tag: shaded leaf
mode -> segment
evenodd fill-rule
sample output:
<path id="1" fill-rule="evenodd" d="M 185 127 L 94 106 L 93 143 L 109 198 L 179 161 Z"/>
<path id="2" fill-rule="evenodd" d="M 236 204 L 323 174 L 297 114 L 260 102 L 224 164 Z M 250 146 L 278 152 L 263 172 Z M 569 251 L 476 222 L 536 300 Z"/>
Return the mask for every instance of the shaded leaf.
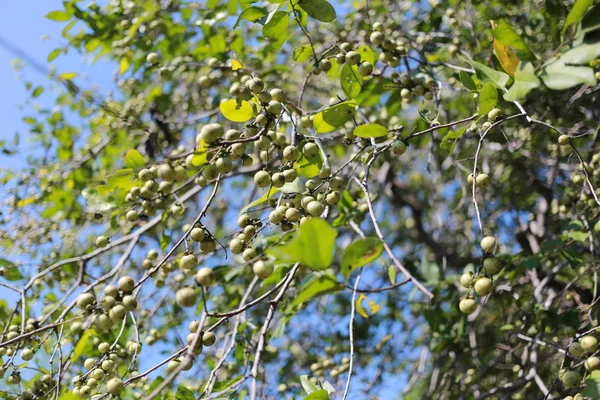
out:
<path id="1" fill-rule="evenodd" d="M 287 29 L 289 24 L 289 16 L 287 12 L 281 11 L 275 11 L 267 23 L 263 26 L 262 33 L 264 37 L 271 39 L 279 39 L 287 33 Z"/>
<path id="2" fill-rule="evenodd" d="M 530 60 L 535 60 L 536 58 L 532 51 L 531 51 L 527 45 L 510 25 L 505 20 L 501 19 L 493 30 L 493 37 L 502 44 L 515 50 L 518 56 L 522 59 Z"/>
<path id="3" fill-rule="evenodd" d="M 465 88 L 472 91 L 476 91 L 477 87 L 475 83 L 469 74 L 465 71 L 460 71 L 459 74 L 459 78 L 461 82 Z"/>
<path id="4" fill-rule="evenodd" d="M 297 62 L 305 62 L 309 60 L 313 55 L 312 46 L 311 48 L 310 44 L 306 44 L 301 46 L 297 47 L 293 50 L 293 60 Z"/>
<path id="5" fill-rule="evenodd" d="M 233 27 L 234 29 L 237 28 L 242 20 L 246 20 L 254 22 L 268 14 L 268 10 L 264 7 L 250 6 L 242 11 L 238 17 Z"/>
<path id="6" fill-rule="evenodd" d="M 346 97 L 354 99 L 360 94 L 362 86 L 363 78 L 358 72 L 357 66 L 351 66 L 345 63 L 342 67 L 340 77 L 340 83 Z"/>
<path id="7" fill-rule="evenodd" d="M 498 94 L 497 90 L 493 84 L 488 81 L 483 87 L 479 95 L 480 104 L 479 109 L 479 115 L 485 115 L 497 105 L 498 99 Z"/>
<path id="8" fill-rule="evenodd" d="M 332 22 L 337 18 L 335 9 L 330 3 L 324 0 L 299 0 L 297 4 L 301 8 L 311 17 L 318 20 L 322 22 Z"/>
<path id="9" fill-rule="evenodd" d="M 581 22 L 590 5 L 593 3 L 593 0 L 576 0 L 568 15 L 566 19 L 562 31 L 563 36 L 568 28 L 572 25 L 576 25 Z"/>
<path id="10" fill-rule="evenodd" d="M 370 263 L 379 257 L 383 250 L 383 242 L 376 237 L 368 237 L 370 238 L 360 239 L 353 242 L 344 250 L 341 260 L 341 274 L 347 279 L 351 272 L 361 267 Z"/>
<path id="11" fill-rule="evenodd" d="M 388 130 L 384 127 L 378 124 L 372 123 L 374 124 L 364 124 L 356 127 L 353 133 L 356 136 L 364 138 L 374 138 L 386 136 L 388 134 Z"/>
<path id="12" fill-rule="evenodd" d="M 313 121 L 315 129 L 319 133 L 324 133 L 333 131 L 351 119 L 354 114 L 357 104 L 355 100 L 350 100 L 332 106 L 316 114 Z"/>
<path id="13" fill-rule="evenodd" d="M 469 59 L 465 59 L 475 70 L 478 78 L 482 83 L 491 82 L 495 87 L 499 89 L 503 89 L 506 85 L 510 77 L 506 73 L 492 69 L 482 64 L 475 61 Z"/>

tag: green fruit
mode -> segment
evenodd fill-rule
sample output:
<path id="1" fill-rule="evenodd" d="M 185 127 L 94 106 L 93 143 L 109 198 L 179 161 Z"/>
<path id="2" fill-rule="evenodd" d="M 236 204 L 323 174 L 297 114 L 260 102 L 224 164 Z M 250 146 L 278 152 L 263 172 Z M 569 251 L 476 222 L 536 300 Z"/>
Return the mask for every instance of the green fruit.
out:
<path id="1" fill-rule="evenodd" d="M 498 245 L 496 239 L 492 236 L 487 236 L 482 239 L 480 244 L 483 251 L 483 252 L 493 254 L 496 250 Z"/>
<path id="2" fill-rule="evenodd" d="M 31 349 L 27 348 L 24 348 L 21 352 L 21 358 L 25 361 L 30 361 L 32 358 L 33 360 L 34 353 Z"/>
<path id="3" fill-rule="evenodd" d="M 314 156 L 319 152 L 319 148 L 318 145 L 313 142 L 307 142 L 303 147 L 303 153 L 306 158 L 309 158 Z"/>
<path id="4" fill-rule="evenodd" d="M 115 368 L 116 367 L 116 363 L 111 359 L 106 359 L 101 363 L 101 367 L 104 371 L 108 373 L 113 371 Z"/>
<path id="5" fill-rule="evenodd" d="M 98 329 L 102 330 L 106 330 L 110 329 L 113 325 L 113 321 L 105 314 L 100 314 L 96 316 L 94 320 L 94 324 Z"/>
<path id="6" fill-rule="evenodd" d="M 365 61 L 366 62 L 361 63 L 358 70 L 359 70 L 359 74 L 365 77 L 368 76 L 372 75 L 372 74 L 374 70 L 373 64 L 370 63 Z"/>
<path id="7" fill-rule="evenodd" d="M 186 254 L 181 258 L 180 263 L 181 268 L 185 270 L 191 270 L 197 267 L 198 263 L 198 261 L 197 257 L 193 254 Z"/>
<path id="8" fill-rule="evenodd" d="M 190 235 L 191 239 L 197 242 L 204 240 L 206 233 L 204 229 L 200 227 L 195 227 L 191 230 Z"/>
<path id="9" fill-rule="evenodd" d="M 107 342 L 103 342 L 99 344 L 97 350 L 102 354 L 107 354 L 110 350 L 110 344 L 106 343 Z"/>
<path id="10" fill-rule="evenodd" d="M 495 274 L 500 270 L 501 266 L 500 260 L 494 257 L 487 257 L 483 262 L 483 267 L 486 273 L 490 275 L 494 275 Z"/>
<path id="11" fill-rule="evenodd" d="M 283 173 L 274 173 L 271 178 L 272 182 L 272 185 L 276 188 L 280 188 L 284 186 L 286 182 L 285 177 Z"/>
<path id="12" fill-rule="evenodd" d="M 202 344 L 209 347 L 213 345 L 216 341 L 216 336 L 211 332 L 205 332 L 202 337 Z"/>
<path id="13" fill-rule="evenodd" d="M 264 87 L 264 85 L 263 81 L 259 78 L 255 78 L 251 77 L 246 83 L 246 85 L 251 91 L 255 93 L 259 93 L 263 91 Z"/>
<path id="14" fill-rule="evenodd" d="M 273 210 L 269 215 L 269 219 L 271 223 L 275 224 L 279 224 L 283 219 L 284 218 L 284 214 L 278 210 Z"/>
<path id="15" fill-rule="evenodd" d="M 321 215 L 323 213 L 324 209 L 323 205 L 318 201 L 312 201 L 307 205 L 306 209 L 308 213 L 312 216 L 317 217 Z"/>
<path id="16" fill-rule="evenodd" d="M 361 58 L 360 53 L 359 53 L 355 51 L 350 51 L 346 53 L 345 58 L 345 62 L 350 65 L 355 65 L 359 63 Z"/>
<path id="17" fill-rule="evenodd" d="M 118 378 L 112 378 L 107 382 L 106 387 L 107 392 L 114 396 L 119 396 L 123 390 L 124 389 L 124 385 L 122 380 Z"/>
<path id="18" fill-rule="evenodd" d="M 249 261 L 255 258 L 256 258 L 257 254 L 255 249 L 251 247 L 248 247 L 243 251 L 242 256 L 245 261 Z"/>
<path id="19" fill-rule="evenodd" d="M 474 285 L 475 292 L 479 295 L 482 296 L 486 296 L 493 292 L 493 283 L 490 278 L 484 277 L 480 277 L 482 278 L 477 279 Z"/>
<path id="20" fill-rule="evenodd" d="M 256 173 L 254 177 L 254 181 L 258 187 L 263 188 L 267 186 L 271 183 L 271 177 L 269 173 L 267 171 L 261 170 Z"/>
<path id="21" fill-rule="evenodd" d="M 501 110 L 497 108 L 494 108 L 488 112 L 487 116 L 489 121 L 493 122 L 497 120 L 502 115 L 502 111 Z"/>
<path id="22" fill-rule="evenodd" d="M 82 293 L 78 298 L 76 302 L 78 308 L 82 310 L 86 310 L 88 306 L 92 305 L 95 301 L 95 298 L 93 294 L 89 293 Z"/>
<path id="23" fill-rule="evenodd" d="M 96 360 L 92 358 L 87 358 L 84 363 L 84 367 L 88 370 L 92 369 L 95 365 L 96 364 Z"/>
<path id="24" fill-rule="evenodd" d="M 462 313 L 466 314 L 470 314 L 474 312 L 477 308 L 477 304 L 475 300 L 471 298 L 464 298 L 460 301 L 459 306 L 459 308 Z"/>
<path id="25" fill-rule="evenodd" d="M 233 168 L 232 158 L 226 155 L 217 159 L 215 165 L 218 172 L 218 173 L 223 174 L 229 173 Z"/>
<path id="26" fill-rule="evenodd" d="M 297 147 L 292 145 L 285 147 L 283 151 L 283 157 L 288 161 L 292 161 L 290 162 L 296 161 L 299 155 L 299 151 Z"/>
<path id="27" fill-rule="evenodd" d="M 589 371 L 596 370 L 600 368 L 600 358 L 593 356 L 587 359 L 584 364 L 585 368 Z"/>
<path id="28" fill-rule="evenodd" d="M 472 272 L 466 272 L 462 274 L 460 278 L 460 283 L 463 287 L 467 288 L 471 288 L 473 284 L 473 280 L 474 276 Z"/>
<path id="29" fill-rule="evenodd" d="M 243 241 L 238 239 L 233 239 L 230 243 L 230 249 L 233 254 L 239 254 L 243 251 L 244 245 Z"/>
<path id="30" fill-rule="evenodd" d="M 206 239 L 201 241 L 200 244 L 200 248 L 203 253 L 210 253 L 215 251 L 216 249 L 217 244 L 215 240 L 211 238 L 212 239 Z"/>
<path id="31" fill-rule="evenodd" d="M 562 380 L 563 384 L 567 387 L 571 388 L 575 388 L 579 386 L 581 382 L 581 376 L 575 371 L 568 371 L 563 375 Z"/>
<path id="32" fill-rule="evenodd" d="M 124 276 L 119 279 L 118 284 L 118 288 L 123 292 L 128 294 L 132 292 L 135 286 L 135 282 L 134 279 L 128 276 Z"/>
<path id="33" fill-rule="evenodd" d="M 246 214 L 243 214 L 238 217 L 238 226 L 241 228 L 243 228 L 251 222 L 251 218 L 250 216 Z"/>
<path id="34" fill-rule="evenodd" d="M 95 243 L 97 247 L 102 248 L 104 248 L 108 246 L 109 242 L 109 238 L 105 236 L 98 236 L 96 239 Z"/>
<path id="35" fill-rule="evenodd" d="M 300 211 L 297 209 L 292 207 L 292 208 L 287 209 L 285 213 L 285 219 L 290 222 L 297 222 L 300 218 Z"/>
<path id="36" fill-rule="evenodd" d="M 196 143 L 199 148 L 201 140 L 207 143 L 212 143 L 222 138 L 224 134 L 224 128 L 220 124 L 216 123 L 211 123 L 202 127 L 199 134 L 196 139 Z"/>
<path id="37" fill-rule="evenodd" d="M 337 191 L 333 191 L 329 193 L 328 193 L 326 197 L 326 202 L 330 205 L 337 205 L 341 199 L 341 196 L 339 192 Z"/>
<path id="38" fill-rule="evenodd" d="M 192 307 L 196 304 L 197 298 L 196 292 L 191 288 L 186 287 L 179 289 L 176 293 L 176 300 L 180 307 L 187 308 Z"/>
<path id="39" fill-rule="evenodd" d="M 559 145 L 564 146 L 568 145 L 570 142 L 570 137 L 567 135 L 563 134 L 559 136 L 558 141 Z"/>
<path id="40" fill-rule="evenodd" d="M 376 32 L 378 31 L 374 32 L 370 35 L 370 42 L 375 45 L 377 46 L 382 44 L 384 40 L 384 35 L 380 32 Z"/>
<path id="41" fill-rule="evenodd" d="M 268 104 L 266 108 L 268 112 L 276 116 L 280 115 L 283 109 L 282 105 L 279 101 L 275 100 L 271 100 Z"/>
<path id="42" fill-rule="evenodd" d="M 407 148 L 406 144 L 405 143 L 401 141 L 398 141 L 394 143 L 392 147 L 392 150 L 395 155 L 401 155 L 405 153 Z"/>
<path id="43" fill-rule="evenodd" d="M 137 220 L 139 215 L 138 216 L 138 212 L 135 210 L 129 210 L 126 214 L 126 219 L 131 222 L 133 222 Z"/>
<path id="44" fill-rule="evenodd" d="M 91 373 L 91 377 L 98 381 L 99 381 L 103 379 L 105 375 L 105 371 L 103 369 L 99 368 L 95 368 Z"/>
<path id="45" fill-rule="evenodd" d="M 487 187 L 488 186 L 490 182 L 490 178 L 489 175 L 482 173 L 483 174 L 478 174 L 475 179 L 476 184 L 480 187 L 483 188 Z"/>
<path id="46" fill-rule="evenodd" d="M 166 181 L 173 181 L 175 178 L 175 171 L 171 165 L 167 163 L 163 163 L 165 164 L 161 164 L 158 168 L 158 176 L 162 179 Z"/>
<path id="47" fill-rule="evenodd" d="M 589 353 L 594 353 L 596 350 L 598 346 L 598 341 L 595 337 L 590 335 L 587 335 L 579 339 L 579 342 L 584 350 Z"/>
<path id="48" fill-rule="evenodd" d="M 212 285 L 215 281 L 215 276 L 214 272 L 211 268 L 207 267 L 203 267 L 197 271 L 194 277 L 195 280 L 198 285 L 206 287 Z"/>
<path id="49" fill-rule="evenodd" d="M 146 59 L 147 63 L 152 65 L 157 64 L 160 60 L 160 56 L 156 53 L 154 52 L 150 52 L 152 53 L 147 54 Z"/>
<path id="50" fill-rule="evenodd" d="M 109 318 L 115 322 L 119 322 L 122 321 L 126 314 L 126 310 L 124 306 L 120 304 L 116 305 L 110 309 L 109 314 Z"/>
<path id="51" fill-rule="evenodd" d="M 273 263 L 271 261 L 267 260 L 257 260 L 253 265 L 253 273 L 263 279 L 267 278 L 268 277 L 273 273 L 274 267 Z"/>
<path id="52" fill-rule="evenodd" d="M 127 295 L 123 297 L 122 302 L 123 305 L 127 311 L 134 311 L 137 307 L 138 304 L 136 298 L 130 295 Z"/>
<path id="53" fill-rule="evenodd" d="M 580 343 L 576 342 L 574 342 L 570 344 L 568 349 L 570 354 L 571 354 L 576 357 L 582 357 L 585 352 L 584 348 L 582 347 Z"/>

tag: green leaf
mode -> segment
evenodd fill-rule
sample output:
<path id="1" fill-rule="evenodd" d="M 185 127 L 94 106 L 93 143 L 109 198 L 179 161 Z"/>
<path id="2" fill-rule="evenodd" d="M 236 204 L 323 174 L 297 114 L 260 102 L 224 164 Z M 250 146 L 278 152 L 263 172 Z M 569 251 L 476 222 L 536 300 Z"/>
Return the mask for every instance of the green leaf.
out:
<path id="1" fill-rule="evenodd" d="M 54 49 L 48 56 L 46 61 L 51 62 L 55 59 L 62 53 L 62 49 L 60 48 L 56 48 L 58 49 Z"/>
<path id="2" fill-rule="evenodd" d="M 600 42 L 596 43 L 590 44 L 583 44 L 579 45 L 564 53 L 560 56 L 559 61 L 561 61 L 565 64 L 570 65 L 574 64 L 577 65 L 582 65 L 588 66 L 590 62 L 599 57 L 600 55 Z"/>
<path id="3" fill-rule="evenodd" d="M 503 72 L 492 69 L 482 64 L 475 61 L 469 59 L 465 59 L 475 70 L 478 78 L 482 83 L 491 82 L 497 88 L 503 90 L 510 78 L 510 76 Z"/>
<path id="4" fill-rule="evenodd" d="M 310 44 L 306 44 L 301 46 L 297 47 L 293 50 L 293 60 L 297 62 L 305 62 L 309 60 L 313 55 L 312 46 L 311 48 Z"/>
<path id="5" fill-rule="evenodd" d="M 454 150 L 456 142 L 461 138 L 465 131 L 467 127 L 463 127 L 455 131 L 449 130 L 447 134 L 443 137 L 439 147 L 448 151 L 448 154 L 452 154 Z"/>
<path id="6" fill-rule="evenodd" d="M 273 187 L 269 187 L 267 190 L 261 197 L 247 205 L 240 210 L 240 215 L 245 213 L 248 210 L 266 201 L 270 198 L 274 196 L 279 190 L 278 188 Z"/>
<path id="7" fill-rule="evenodd" d="M 175 399 L 178 400 L 195 400 L 195 396 L 193 392 L 189 389 L 183 385 L 179 385 L 176 394 Z"/>
<path id="8" fill-rule="evenodd" d="M 345 63 L 342 67 L 340 77 L 340 83 L 343 90 L 347 98 L 356 98 L 360 94 L 362 86 L 363 81 L 363 77 L 359 74 L 357 66 L 351 66 Z"/>
<path id="9" fill-rule="evenodd" d="M 313 392 L 317 391 L 320 389 L 316 385 L 311 382 L 308 375 L 301 375 L 300 380 L 301 384 L 306 393 L 309 394 Z"/>
<path id="10" fill-rule="evenodd" d="M 366 61 L 374 65 L 375 65 L 377 60 L 375 54 L 371 48 L 367 45 L 363 45 L 358 47 L 355 51 L 356 51 L 361 55 L 361 59 L 362 61 Z"/>
<path id="11" fill-rule="evenodd" d="M 346 280 L 354 270 L 370 263 L 379 257 L 383 250 L 383 243 L 378 237 L 368 237 L 370 238 L 360 239 L 355 241 L 348 246 L 344 251 L 341 260 L 341 272 Z"/>
<path id="12" fill-rule="evenodd" d="M 244 100 L 239 101 L 235 99 L 231 99 L 226 101 L 225 101 L 220 104 L 220 110 L 224 117 L 231 121 L 236 122 L 243 122 L 247 121 L 252 118 L 253 114 L 254 114 L 253 109 L 250 103 Z"/>
<path id="13" fill-rule="evenodd" d="M 501 19 L 493 31 L 494 38 L 501 43 L 512 48 L 521 59 L 530 60 L 534 60 L 537 58 L 521 38 L 505 20 Z"/>
<path id="14" fill-rule="evenodd" d="M 123 57 L 120 59 L 119 70 L 119 74 L 122 75 L 128 70 L 130 66 L 130 62 L 128 58 L 127 57 Z"/>
<path id="15" fill-rule="evenodd" d="M 264 7 L 250 6 L 242 11 L 238 17 L 233 27 L 234 29 L 237 28 L 242 20 L 247 20 L 253 22 L 257 21 L 258 19 L 262 18 L 268 14 L 268 10 Z"/>
<path id="16" fill-rule="evenodd" d="M 163 383 L 165 379 L 161 376 L 157 376 L 157 378 L 153 381 L 148 390 L 148 393 L 151 393 Z M 154 396 L 151 400 L 157 400 L 161 398 L 160 395 L 156 395 L 158 396 Z"/>
<path id="17" fill-rule="evenodd" d="M 497 105 L 498 99 L 498 94 L 497 90 L 493 84 L 488 81 L 482 88 L 479 96 L 480 104 L 479 111 L 479 115 L 486 115 L 490 111 Z"/>
<path id="18" fill-rule="evenodd" d="M 514 78 L 514 82 L 508 91 L 503 96 L 504 100 L 509 101 L 519 101 L 525 98 L 530 91 L 540 86 L 541 82 L 535 74 L 533 65 L 528 62 L 526 63 L 522 62 L 516 72 Z"/>
<path id="19" fill-rule="evenodd" d="M 71 18 L 71 14 L 66 11 L 62 10 L 54 10 L 56 11 L 52 11 L 47 14 L 46 14 L 45 18 L 55 21 L 60 21 L 58 22 L 67 21 Z"/>
<path id="20" fill-rule="evenodd" d="M 283 36 L 287 36 L 287 30 L 289 23 L 289 13 L 282 11 L 275 11 L 272 15 L 268 22 L 263 26 L 262 33 L 264 37 L 271 39 L 279 39 Z"/>
<path id="21" fill-rule="evenodd" d="M 325 133 L 333 131 L 348 121 L 353 117 L 357 104 L 355 100 L 350 100 L 332 106 L 316 114 L 313 121 L 315 129 L 319 133 Z"/>
<path id="22" fill-rule="evenodd" d="M 70 80 L 75 78 L 79 75 L 77 73 L 71 72 L 67 72 L 60 75 L 59 74 L 59 79 L 68 80 Z"/>
<path id="23" fill-rule="evenodd" d="M 171 236 L 167 235 L 164 231 L 161 235 L 160 240 L 160 244 L 161 250 L 163 253 L 166 252 L 171 241 Z"/>
<path id="24" fill-rule="evenodd" d="M 145 158 L 142 156 L 140 152 L 134 149 L 130 149 L 126 154 L 125 159 L 125 166 L 128 168 L 138 168 L 144 166 L 146 162 Z"/>
<path id="25" fill-rule="evenodd" d="M 374 138 L 386 136 L 388 134 L 388 130 L 384 127 L 378 124 L 373 123 L 371 124 L 364 124 L 359 126 L 355 128 L 353 134 L 356 136 L 364 138 Z"/>
<path id="26" fill-rule="evenodd" d="M 306 396 L 303 400 L 329 400 L 329 395 L 327 391 L 328 390 L 322 389 L 311 393 Z"/>
<path id="27" fill-rule="evenodd" d="M 7 280 L 10 281 L 18 281 L 22 279 L 23 279 L 23 277 L 17 265 L 9 261 L 4 259 L 0 259 L 0 265 L 7 267 L 2 276 Z"/>
<path id="28" fill-rule="evenodd" d="M 330 226 L 325 220 L 318 218 L 312 218 L 301 224 L 294 238 L 287 243 L 279 245 L 266 251 L 277 258 L 276 259 L 282 262 L 294 263 L 298 262 L 314 270 L 324 270 L 328 268 L 332 261 L 335 248 L 335 239 L 337 235 L 337 231 Z"/>
<path id="29" fill-rule="evenodd" d="M 396 268 L 394 265 L 390 265 L 387 269 L 389 279 L 391 284 L 394 285 L 396 282 L 397 273 Z"/>
<path id="30" fill-rule="evenodd" d="M 292 312 L 299 306 L 312 298 L 343 290 L 345 286 L 336 280 L 335 276 L 331 274 L 326 274 L 328 275 L 317 276 L 312 279 L 302 287 L 300 291 L 296 296 L 286 311 L 286 313 Z"/>
<path id="31" fill-rule="evenodd" d="M 322 22 L 330 22 L 334 21 L 337 17 L 336 12 L 334 8 L 331 4 L 324 0 L 299 0 L 297 4 L 301 8 L 311 17 L 318 20 Z"/>
<path id="32" fill-rule="evenodd" d="M 577 25 L 583 18 L 590 5 L 593 3 L 593 0 L 576 0 L 567 17 L 564 25 L 562 31 L 563 36 L 568 28 L 572 25 Z"/>
<path id="33" fill-rule="evenodd" d="M 35 98 L 39 97 L 42 93 L 43 93 L 44 89 L 42 86 L 37 86 L 32 93 L 32 97 Z"/>
<path id="34" fill-rule="evenodd" d="M 593 69 L 589 67 L 575 66 L 567 66 L 560 59 L 546 67 L 540 77 L 546 86 L 551 89 L 558 90 L 562 90 L 583 84 L 596 85 L 596 80 Z"/>
<path id="35" fill-rule="evenodd" d="M 323 165 L 323 160 L 322 155 L 319 151 L 318 153 L 312 156 L 307 158 L 302 152 L 294 165 L 294 169 L 301 175 L 308 178 L 312 178 L 318 175 Z"/>
<path id="36" fill-rule="evenodd" d="M 475 83 L 469 74 L 465 71 L 460 71 L 459 74 L 459 78 L 461 82 L 465 88 L 472 91 L 476 91 L 477 87 Z"/>
<path id="37" fill-rule="evenodd" d="M 244 375 L 243 374 L 235 377 L 234 378 L 222 381 L 218 381 L 214 383 L 213 390 L 215 392 L 221 392 L 229 388 L 242 379 L 243 379 Z"/>
<path id="38" fill-rule="evenodd" d="M 539 265 L 540 265 L 543 259 L 542 255 L 538 254 L 536 255 L 530 256 L 526 258 L 523 262 L 523 265 L 529 270 L 533 270 Z"/>
<path id="39" fill-rule="evenodd" d="M 71 359 L 71 363 L 75 362 L 83 353 L 90 338 L 90 337 L 94 337 L 97 335 L 94 329 L 89 328 L 85 331 L 77 343 L 73 351 Z"/>

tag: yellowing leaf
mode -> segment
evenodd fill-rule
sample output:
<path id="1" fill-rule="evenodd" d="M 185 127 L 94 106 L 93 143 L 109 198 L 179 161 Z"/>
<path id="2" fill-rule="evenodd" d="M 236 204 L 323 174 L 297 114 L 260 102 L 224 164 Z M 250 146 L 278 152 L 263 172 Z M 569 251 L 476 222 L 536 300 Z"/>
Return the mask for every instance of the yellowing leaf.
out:
<path id="1" fill-rule="evenodd" d="M 224 102 L 220 104 L 220 110 L 224 117 L 231 121 L 236 122 L 243 122 L 247 121 L 252 118 L 253 114 L 253 109 L 249 102 L 243 100 L 238 102 L 236 99 L 232 99 Z"/>
<path id="2" fill-rule="evenodd" d="M 120 65 L 119 70 L 120 75 L 122 75 L 129 69 L 130 65 L 129 59 L 126 57 L 122 57 L 120 61 Z"/>
<path id="3" fill-rule="evenodd" d="M 388 134 L 388 130 L 384 127 L 378 124 L 364 124 L 355 128 L 353 135 L 364 138 L 375 138 L 385 136 Z"/>
<path id="4" fill-rule="evenodd" d="M 359 314 L 360 315 L 364 318 L 368 320 L 369 316 L 365 309 L 364 309 L 362 305 L 362 301 L 367 298 L 364 293 L 361 293 L 359 297 L 356 301 L 356 309 Z"/>
<path id="5" fill-rule="evenodd" d="M 78 76 L 78 74 L 73 72 L 66 72 L 68 73 L 64 73 L 59 76 L 59 79 L 70 80 Z"/>
<path id="6" fill-rule="evenodd" d="M 146 161 L 144 157 L 140 154 L 140 152 L 134 149 L 130 149 L 126 154 L 125 159 L 125 166 L 128 168 L 138 168 L 144 165 L 145 165 Z"/>
<path id="7" fill-rule="evenodd" d="M 505 72 L 511 76 L 515 74 L 520 61 L 516 54 L 507 46 L 494 39 L 493 44 L 494 49 L 494 53 L 500 62 L 502 68 Z"/>
<path id="8" fill-rule="evenodd" d="M 240 61 L 234 59 L 233 61 L 232 59 L 232 70 L 235 71 L 239 69 L 243 69 L 244 67 Z"/>
<path id="9" fill-rule="evenodd" d="M 368 303 L 371 315 L 373 315 L 380 311 L 381 308 L 382 307 L 373 300 L 369 300 L 369 302 Z"/>

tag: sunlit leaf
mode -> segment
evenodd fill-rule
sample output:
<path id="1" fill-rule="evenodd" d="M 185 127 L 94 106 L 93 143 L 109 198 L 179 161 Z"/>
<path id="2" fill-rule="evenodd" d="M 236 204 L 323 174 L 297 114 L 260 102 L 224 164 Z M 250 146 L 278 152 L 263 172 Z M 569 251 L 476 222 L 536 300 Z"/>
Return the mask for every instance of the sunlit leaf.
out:
<path id="1" fill-rule="evenodd" d="M 254 113 L 252 107 L 250 103 L 244 100 L 238 101 L 240 100 L 232 99 L 225 101 L 220 104 L 220 110 L 224 117 L 231 121 L 236 122 L 243 122 L 247 121 L 252 118 Z"/>
<path id="2" fill-rule="evenodd" d="M 367 138 L 374 138 L 386 136 L 388 134 L 388 130 L 384 127 L 378 124 L 373 123 L 371 124 L 366 124 L 360 125 L 354 129 L 353 134 L 358 137 Z"/>

